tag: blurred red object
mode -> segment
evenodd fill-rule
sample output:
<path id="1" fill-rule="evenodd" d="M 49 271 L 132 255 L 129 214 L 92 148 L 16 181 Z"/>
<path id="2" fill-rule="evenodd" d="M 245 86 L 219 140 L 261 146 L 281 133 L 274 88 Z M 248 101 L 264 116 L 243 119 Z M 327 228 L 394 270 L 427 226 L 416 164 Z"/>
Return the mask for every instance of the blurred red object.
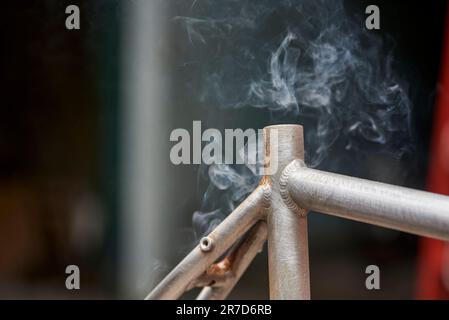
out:
<path id="1" fill-rule="evenodd" d="M 428 174 L 427 189 L 432 192 L 449 195 L 449 19 L 447 14 L 446 21 L 446 27 L 443 52 L 441 64 L 441 69 L 438 100 L 437 101 L 433 127 L 431 151 Z M 449 243 L 433 239 L 424 238 L 420 239 L 419 250 L 418 273 L 416 299 L 449 299 Z"/>

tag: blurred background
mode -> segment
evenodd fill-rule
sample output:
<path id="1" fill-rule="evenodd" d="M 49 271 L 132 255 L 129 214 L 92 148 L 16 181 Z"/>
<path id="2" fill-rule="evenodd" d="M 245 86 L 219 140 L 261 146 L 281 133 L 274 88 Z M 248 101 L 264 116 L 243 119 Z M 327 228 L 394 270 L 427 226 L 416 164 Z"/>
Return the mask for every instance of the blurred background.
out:
<path id="1" fill-rule="evenodd" d="M 177 128 L 191 129 L 193 120 L 201 120 L 204 128 L 259 128 L 276 123 L 299 123 L 304 125 L 310 163 L 321 169 L 414 188 L 449 194 L 449 99 L 449 59 L 447 25 L 447 1 L 378 1 L 344 0 L 341 15 L 331 15 L 334 1 L 294 1 L 128 0 L 54 1 L 42 0 L 23 3 L 8 1 L 3 4 L 3 46 L 1 59 L 0 156 L 0 299 L 26 298 L 87 299 L 143 298 L 194 246 L 204 230 L 191 222 L 193 214 L 220 213 L 205 221 L 209 227 L 224 217 L 240 199 L 228 200 L 230 190 L 218 193 L 207 177 L 207 167 L 196 165 L 174 166 L 170 161 L 170 133 Z M 309 235 L 312 299 L 378 299 L 449 298 L 449 251 L 443 243 L 311 212 L 309 222 Z M 287 48 L 309 46 L 308 38 L 320 39 L 320 32 L 331 43 L 350 43 L 353 55 L 368 58 L 362 71 L 379 70 L 369 74 L 347 75 L 354 79 L 388 80 L 397 84 L 400 92 L 386 100 L 387 109 L 396 108 L 390 119 L 381 118 L 366 131 L 352 127 L 363 128 L 363 122 L 352 117 L 371 112 L 358 106 L 384 103 L 352 99 L 358 91 L 349 86 L 348 97 L 340 101 L 343 111 L 334 111 L 342 121 L 335 123 L 307 109 L 307 101 L 287 105 L 258 96 L 268 106 L 261 108 L 261 101 L 243 98 L 245 85 L 250 82 L 267 92 L 267 67 L 289 30 L 304 37 Z M 267 257 L 265 252 L 258 256 L 229 297 L 237 299 L 268 299 Z M 372 3 L 378 5 L 381 13 L 381 29 L 365 31 L 365 8 Z M 365 287 L 365 268 L 373 263 L 381 269 L 381 289 L 369 291 Z M 81 289 L 68 291 L 65 286 L 65 267 L 77 264 L 81 273 Z M 65 8 L 70 4 L 78 4 L 81 14 L 81 30 L 67 30 Z M 363 31 L 354 31 L 354 38 L 362 34 L 365 45 L 344 36 L 348 26 L 339 19 L 351 21 Z M 341 25 L 341 39 L 313 27 L 329 27 L 329 22 Z M 386 142 L 380 144 L 369 134 L 382 132 L 387 121 Z M 328 130 L 320 141 L 323 120 Z M 346 117 L 345 106 L 353 113 Z M 195 290 L 184 297 L 194 298 Z M 316 152 L 324 145 L 326 152 Z"/>

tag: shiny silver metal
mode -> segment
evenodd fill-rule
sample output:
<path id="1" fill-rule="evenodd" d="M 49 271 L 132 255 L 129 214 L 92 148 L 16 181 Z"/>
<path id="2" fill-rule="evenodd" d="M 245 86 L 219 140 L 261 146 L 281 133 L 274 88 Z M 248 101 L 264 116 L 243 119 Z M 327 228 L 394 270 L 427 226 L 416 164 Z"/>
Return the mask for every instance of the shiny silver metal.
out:
<path id="1" fill-rule="evenodd" d="M 265 157 L 267 164 L 270 168 L 270 175 L 266 176 L 271 185 L 271 209 L 267 216 L 268 232 L 268 250 L 270 299 L 310 299 L 309 261 L 308 252 L 308 242 L 307 219 L 306 211 L 298 208 L 293 202 L 289 201 L 283 178 L 283 171 L 287 165 L 296 159 L 304 159 L 303 127 L 296 125 L 278 125 L 264 128 L 265 150 Z"/>
<path id="2" fill-rule="evenodd" d="M 265 164 L 264 169 L 265 175 L 256 189 L 246 200 L 206 237 L 202 239 L 197 247 L 169 273 L 163 281 L 148 295 L 146 299 L 177 299 L 186 291 L 196 287 L 204 287 L 197 299 L 225 299 L 268 238 L 270 299 L 310 299 L 310 290 L 307 223 L 307 210 L 312 210 L 370 224 L 449 241 L 449 197 L 372 181 L 335 174 L 307 168 L 304 162 L 303 128 L 294 124 L 264 127 Z M 216 261 L 227 252 L 221 261 Z"/>
<path id="3" fill-rule="evenodd" d="M 251 228 L 261 217 L 264 213 L 264 205 L 267 195 L 270 191 L 269 185 L 261 185 L 244 201 L 218 226 L 207 236 L 214 243 L 209 251 L 204 252 L 201 248 L 200 244 L 195 247 L 161 282 L 145 299 L 177 299 L 184 293 L 191 283 L 205 272 L 207 268 L 213 264 L 216 260 Z"/>
<path id="4" fill-rule="evenodd" d="M 311 169 L 306 167 L 303 161 L 296 160 L 289 165 L 290 173 L 287 179 L 288 190 L 291 197 L 296 203 L 308 209 L 344 218 L 424 236 L 445 240 L 449 240 L 449 197 L 445 196 L 398 186 Z"/>

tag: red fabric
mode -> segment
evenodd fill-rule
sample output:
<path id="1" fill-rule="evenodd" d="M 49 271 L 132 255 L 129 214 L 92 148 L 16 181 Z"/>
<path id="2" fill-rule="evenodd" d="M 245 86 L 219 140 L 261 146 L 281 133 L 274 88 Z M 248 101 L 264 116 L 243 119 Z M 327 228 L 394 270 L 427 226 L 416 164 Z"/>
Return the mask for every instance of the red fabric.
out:
<path id="1" fill-rule="evenodd" d="M 446 29 L 441 68 L 440 80 L 440 84 L 434 120 L 429 168 L 427 186 L 428 190 L 432 192 L 449 195 L 449 19 L 446 19 Z M 444 285 L 444 277 L 448 278 L 449 265 L 449 244 L 444 242 L 432 239 L 420 238 L 419 252 L 418 273 L 416 298 L 421 299 L 449 299 L 448 284 Z M 449 278 L 445 281 L 449 283 Z"/>

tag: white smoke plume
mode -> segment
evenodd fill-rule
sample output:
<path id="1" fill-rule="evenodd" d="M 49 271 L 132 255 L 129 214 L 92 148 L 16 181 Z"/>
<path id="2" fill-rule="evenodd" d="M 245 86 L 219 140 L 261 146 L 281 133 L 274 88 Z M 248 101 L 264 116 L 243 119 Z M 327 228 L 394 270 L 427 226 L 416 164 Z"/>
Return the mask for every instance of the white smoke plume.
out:
<path id="1" fill-rule="evenodd" d="M 319 166 L 334 147 L 341 153 L 355 151 L 362 153 L 386 153 L 398 158 L 411 147 L 411 107 L 406 85 L 393 70 L 394 61 L 391 49 L 384 39 L 365 28 L 364 20 L 350 17 L 345 10 L 343 2 L 338 0 L 226 0 L 198 0 L 193 3 L 190 17 L 176 17 L 175 21 L 184 29 L 188 40 L 187 59 L 200 61 L 193 70 L 197 75 L 197 100 L 199 104 L 225 109 L 244 108 L 259 108 L 263 112 L 270 112 L 272 123 L 298 123 L 304 125 L 306 134 L 306 162 L 313 167 Z M 211 182 L 204 195 L 203 207 L 194 216 L 194 223 L 201 234 L 208 231 L 234 208 L 235 204 L 254 188 L 259 179 L 252 169 L 244 166 L 215 165 L 199 171 Z"/>

